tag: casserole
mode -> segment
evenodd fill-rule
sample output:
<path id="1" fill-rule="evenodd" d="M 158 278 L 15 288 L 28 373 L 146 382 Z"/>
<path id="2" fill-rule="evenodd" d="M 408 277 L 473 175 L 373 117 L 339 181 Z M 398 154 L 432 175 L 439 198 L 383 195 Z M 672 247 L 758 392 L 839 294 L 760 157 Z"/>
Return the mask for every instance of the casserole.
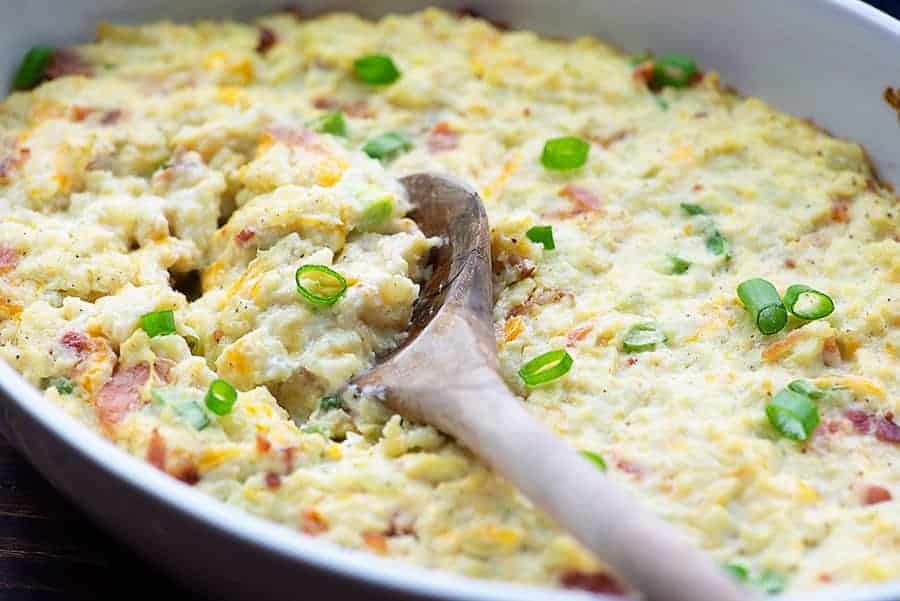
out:
<path id="1" fill-rule="evenodd" d="M 886 168 L 889 169 L 891 168 L 890 164 L 888 164 Z M 712 63 L 713 64 L 715 64 L 714 60 Z M 670 47 L 672 46 L 670 43 Z M 675 46 L 677 47 L 677 43 Z M 718 66 L 717 64 L 716 66 Z M 755 93 L 755 90 L 754 91 Z"/>

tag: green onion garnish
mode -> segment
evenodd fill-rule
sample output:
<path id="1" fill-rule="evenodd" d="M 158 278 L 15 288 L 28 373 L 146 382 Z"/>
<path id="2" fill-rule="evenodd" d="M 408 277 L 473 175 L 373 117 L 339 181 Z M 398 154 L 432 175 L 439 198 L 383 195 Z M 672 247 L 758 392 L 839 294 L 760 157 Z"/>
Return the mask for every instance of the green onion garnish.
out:
<path id="1" fill-rule="evenodd" d="M 62 394 L 70 394 L 74 391 L 74 386 L 72 382 L 68 378 L 64 377 L 58 377 L 52 379 L 48 382 L 48 386 L 51 386 L 57 389 L 58 392 Z"/>
<path id="2" fill-rule="evenodd" d="M 697 72 L 696 62 L 689 56 L 678 54 L 670 54 L 661 57 L 654 62 L 652 83 L 657 87 L 668 86 L 679 88 L 688 86 L 692 81 Z"/>
<path id="3" fill-rule="evenodd" d="M 356 59 L 353 64 L 354 70 L 358 79 L 366 83 L 374 85 L 386 85 L 394 82 L 400 77 L 400 73 L 393 61 L 389 56 L 378 54 L 372 54 Z"/>
<path id="4" fill-rule="evenodd" d="M 773 427 L 784 436 L 793 440 L 804 441 L 808 439 L 819 422 L 819 415 L 817 405 L 807 396 L 788 388 L 779 392 L 766 406 L 766 414 Z"/>
<path id="5" fill-rule="evenodd" d="M 370 140 L 363 146 L 362 150 L 369 156 L 376 159 L 390 159 L 402 152 L 411 149 L 413 146 L 412 142 L 403 134 L 396 132 L 389 132 Z"/>
<path id="6" fill-rule="evenodd" d="M 670 109 L 669 103 L 661 96 L 653 93 L 652 97 L 654 101 L 662 111 L 666 111 Z"/>
<path id="7" fill-rule="evenodd" d="M 601 455 L 595 452 L 586 450 L 579 451 L 581 455 L 590 461 L 598 468 L 602 471 L 607 471 L 607 465 L 605 461 Z"/>
<path id="8" fill-rule="evenodd" d="M 723 566 L 724 570 L 737 580 L 741 582 L 747 582 L 749 576 L 749 572 L 745 566 L 738 564 L 727 564 Z"/>
<path id="9" fill-rule="evenodd" d="M 766 335 L 774 334 L 782 330 L 787 322 L 787 312 L 775 287 L 769 281 L 759 278 L 755 278 L 741 283 L 737 288 L 737 295 L 753 318 L 760 332 Z"/>
<path id="10" fill-rule="evenodd" d="M 521 367 L 518 373 L 527 386 L 534 387 L 560 378 L 570 370 L 573 364 L 573 358 L 564 350 L 553 350 L 533 358 Z"/>
<path id="11" fill-rule="evenodd" d="M 312 124 L 313 129 L 317 131 L 341 137 L 346 136 L 346 125 L 343 113 L 339 111 L 335 111 L 324 115 L 315 120 Z"/>
<path id="12" fill-rule="evenodd" d="M 526 233 L 527 238 L 533 242 L 542 244 L 545 250 L 551 250 L 555 249 L 552 226 L 548 225 L 538 225 L 530 228 Z"/>
<path id="13" fill-rule="evenodd" d="M 205 397 L 205 404 L 208 409 L 216 415 L 223 416 L 231 412 L 233 406 L 237 399 L 237 391 L 230 383 L 222 379 L 215 379 L 211 383 Z"/>
<path id="14" fill-rule="evenodd" d="M 540 161 L 546 169 L 557 171 L 573 170 L 581 167 L 586 163 L 590 148 L 590 144 L 582 139 L 571 136 L 549 139 L 544 146 Z"/>
<path id="15" fill-rule="evenodd" d="M 33 88 L 43 79 L 48 64 L 53 53 L 53 48 L 39 45 L 31 48 L 25 55 L 22 60 L 14 78 L 13 87 L 16 90 L 28 90 Z"/>
<path id="16" fill-rule="evenodd" d="M 754 584 L 767 594 L 772 595 L 780 593 L 784 591 L 786 584 L 784 577 L 774 572 L 767 570 L 761 574 Z"/>
<path id="17" fill-rule="evenodd" d="M 203 407 L 197 401 L 188 401 L 176 404 L 173 407 L 177 415 L 183 420 L 192 426 L 197 430 L 201 430 L 208 426 L 210 421 Z"/>
<path id="18" fill-rule="evenodd" d="M 638 352 L 647 351 L 655 349 L 657 344 L 661 344 L 667 341 L 666 335 L 660 330 L 658 324 L 651 322 L 647 322 L 633 325 L 625 335 L 623 339 L 623 350 L 630 352 Z"/>
<path id="19" fill-rule="evenodd" d="M 692 216 L 705 214 L 707 212 L 700 205 L 687 203 L 680 203 L 681 209 L 688 215 Z"/>
<path id="20" fill-rule="evenodd" d="M 707 237 L 705 241 L 706 247 L 711 254 L 719 256 L 725 255 L 726 259 L 731 257 L 730 245 L 727 239 L 717 230 L 713 230 Z"/>
<path id="21" fill-rule="evenodd" d="M 817 387 L 812 383 L 806 380 L 798 380 L 791 381 L 788 385 L 788 389 L 800 394 L 803 394 L 811 399 L 816 400 L 823 398 L 827 393 Z"/>
<path id="22" fill-rule="evenodd" d="M 319 411 L 325 412 L 341 408 L 343 401 L 341 395 L 337 394 L 330 394 L 332 395 L 327 395 L 321 398 L 319 404 Z"/>
<path id="23" fill-rule="evenodd" d="M 151 337 L 173 334 L 176 332 L 173 309 L 146 313 L 140 317 L 140 324 L 142 329 Z"/>
<path id="24" fill-rule="evenodd" d="M 185 334 L 183 337 L 187 344 L 190 350 L 192 355 L 202 355 L 202 345 L 200 339 L 196 336 Z"/>
<path id="25" fill-rule="evenodd" d="M 686 272 L 691 267 L 691 262 L 674 255 L 667 255 L 670 264 L 670 268 L 669 272 L 672 274 L 682 274 Z"/>
<path id="26" fill-rule="evenodd" d="M 374 201 L 365 207 L 362 212 L 359 222 L 355 229 L 362 231 L 368 231 L 377 228 L 383 224 L 392 216 L 394 208 L 393 198 L 389 196 Z"/>
<path id="27" fill-rule="evenodd" d="M 312 264 L 302 265 L 296 272 L 295 279 L 299 294 L 311 304 L 321 306 L 330 306 L 335 304 L 345 293 L 348 287 L 346 279 L 339 273 L 324 265 Z M 319 289 L 324 292 L 320 294 L 312 291 L 300 282 L 303 278 L 315 281 Z"/>
<path id="28" fill-rule="evenodd" d="M 834 310 L 834 304 L 831 298 L 827 295 L 808 286 L 799 284 L 790 286 L 786 291 L 784 297 L 784 304 L 790 312 L 799 318 L 806 320 L 813 320 L 823 318 L 831 314 Z"/>

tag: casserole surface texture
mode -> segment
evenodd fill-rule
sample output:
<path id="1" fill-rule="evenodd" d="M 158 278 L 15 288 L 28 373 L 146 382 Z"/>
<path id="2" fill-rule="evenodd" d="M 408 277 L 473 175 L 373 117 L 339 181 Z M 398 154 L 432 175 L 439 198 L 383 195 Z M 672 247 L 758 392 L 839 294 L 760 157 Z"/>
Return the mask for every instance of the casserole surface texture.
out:
<path id="1" fill-rule="evenodd" d="M 774 589 L 885 581 L 900 577 L 900 429 L 894 420 L 900 389 L 900 217 L 895 196 L 878 183 L 859 145 L 829 137 L 808 123 L 724 90 L 713 71 L 684 88 L 649 89 L 642 65 L 589 38 L 563 42 L 498 29 L 478 19 L 431 10 L 374 23 L 340 13 L 306 20 L 284 13 L 248 25 L 224 22 L 99 27 L 97 42 L 56 54 L 58 77 L 30 92 L 12 94 L 0 107 L 0 356 L 55 402 L 126 449 L 218 499 L 342 545 L 466 575 L 601 590 L 617 589 L 600 564 L 464 450 L 430 427 L 406 422 L 367 398 L 321 399 L 396 343 L 404 330 L 433 244 L 404 215 L 410 207 L 395 177 L 421 171 L 448 172 L 472 183 L 483 197 L 493 227 L 497 340 L 505 378 L 534 414 L 577 447 L 604 456 L 610 474 L 722 563 L 745 567 L 750 582 Z M 837 305 L 831 316 L 808 322 L 791 317 L 784 331 L 763 337 L 734 294 L 740 281 L 766 277 L 781 291 L 799 282 L 828 293 Z M 811 381 L 826 394 L 815 401 L 821 422 L 806 443 L 782 437 L 766 418 L 766 404 L 796 378 Z M 312 306 L 297 293 L 294 272 L 303 264 L 329 265 L 348 279 L 347 293 L 331 307 Z M 567 375 L 540 387 L 526 388 L 516 372 L 532 357 L 565 348 L 575 361 Z M 540 161 L 546 140 L 575 135 L 591 143 L 587 163 L 569 172 L 548 171 Z M 375 53 L 391 56 L 401 75 L 388 85 L 367 85 L 354 76 L 354 60 Z M 241 391 L 230 413 L 219 417 L 203 409 L 205 389 L 219 376 Z M 151 337 L 139 325 L 142 314 L 174 308 L 177 334 Z M 361 152 L 366 143 L 394 131 L 410 142 L 379 162 Z M 625 348 L 631 327 L 652 322 L 666 340 L 639 352 Z M 549 250 L 525 236 L 534 225 L 552 225 L 556 248 Z M 322 117 L 340 110 L 347 124 L 345 137 L 322 132 Z"/>

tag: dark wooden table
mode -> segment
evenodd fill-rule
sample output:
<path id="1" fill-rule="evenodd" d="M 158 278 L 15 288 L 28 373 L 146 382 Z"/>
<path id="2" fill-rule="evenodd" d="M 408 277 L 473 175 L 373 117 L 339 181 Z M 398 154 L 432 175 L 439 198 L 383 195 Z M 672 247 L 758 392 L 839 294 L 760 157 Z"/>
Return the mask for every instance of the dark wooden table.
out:
<path id="1" fill-rule="evenodd" d="M 74 601 L 106 599 L 123 600 L 151 598 L 161 601 L 201 598 L 185 591 L 92 525 L 82 513 L 58 493 L 0 436 L 0 598 L 4 601 Z"/>

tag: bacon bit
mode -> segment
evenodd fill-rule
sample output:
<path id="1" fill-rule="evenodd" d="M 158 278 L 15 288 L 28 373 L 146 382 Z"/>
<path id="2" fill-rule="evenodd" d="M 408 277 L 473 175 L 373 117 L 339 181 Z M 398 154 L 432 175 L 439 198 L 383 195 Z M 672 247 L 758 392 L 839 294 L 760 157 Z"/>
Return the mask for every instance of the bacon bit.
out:
<path id="1" fill-rule="evenodd" d="M 281 449 L 282 456 L 285 463 L 285 471 L 288 473 L 292 472 L 294 468 L 295 457 L 297 448 L 292 446 L 290 447 L 285 447 Z"/>
<path id="2" fill-rule="evenodd" d="M 362 539 L 369 548 L 375 552 L 382 555 L 387 554 L 388 550 L 387 541 L 384 535 L 378 532 L 370 531 L 365 531 L 361 533 Z"/>
<path id="3" fill-rule="evenodd" d="M 20 256 L 15 250 L 5 245 L 0 244 L 0 274 L 14 270 L 19 262 Z"/>
<path id="4" fill-rule="evenodd" d="M 281 475 L 271 471 L 266 473 L 265 478 L 265 483 L 267 487 L 272 490 L 278 489 L 281 485 Z"/>
<path id="5" fill-rule="evenodd" d="M 631 129 L 622 129 L 605 136 L 593 135 L 595 136 L 588 136 L 591 141 L 596 143 L 605 149 L 609 148 L 616 143 L 626 138 L 635 132 Z"/>
<path id="6" fill-rule="evenodd" d="M 53 52 L 47 65 L 45 72 L 46 79 L 51 80 L 61 77 L 73 75 L 91 76 L 93 72 L 91 67 L 76 50 L 69 48 L 57 48 Z"/>
<path id="7" fill-rule="evenodd" d="M 146 460 L 152 465 L 161 471 L 165 471 L 166 465 L 166 455 L 167 451 L 165 441 L 158 431 L 158 428 L 153 428 L 146 453 Z"/>
<path id="8" fill-rule="evenodd" d="M 243 229 L 235 235 L 234 239 L 237 244 L 241 244 L 245 243 L 255 237 L 256 233 L 255 229 L 251 227 Z"/>
<path id="9" fill-rule="evenodd" d="M 430 153 L 435 154 L 456 149 L 458 146 L 460 136 L 459 132 L 453 130 L 447 122 L 442 121 L 437 123 L 428 135 L 426 139 L 426 145 Z"/>
<path id="10" fill-rule="evenodd" d="M 591 212 L 596 212 L 602 214 L 601 203 L 600 199 L 592 192 L 588 189 L 577 185 L 566 185 L 557 193 L 562 197 L 566 198 L 572 202 L 572 207 L 568 209 L 553 211 L 547 213 L 548 216 L 564 219 Z"/>
<path id="11" fill-rule="evenodd" d="M 318 109 L 323 110 L 333 110 L 339 107 L 340 103 L 336 100 L 332 98 L 324 97 L 318 97 L 313 100 L 313 106 Z"/>
<path id="12" fill-rule="evenodd" d="M 89 115 L 97 110 L 93 108 L 76 105 L 71 108 L 72 120 L 78 122 L 84 121 Z"/>
<path id="13" fill-rule="evenodd" d="M 889 412 L 876 423 L 876 438 L 881 441 L 895 444 L 900 443 L 900 426 L 893 422 L 893 414 Z"/>
<path id="14" fill-rule="evenodd" d="M 90 339 L 83 333 L 74 331 L 64 332 L 60 339 L 62 345 L 76 354 L 80 356 L 86 353 L 91 347 Z"/>
<path id="15" fill-rule="evenodd" d="M 573 329 L 566 333 L 566 338 L 567 342 L 566 346 L 572 347 L 578 342 L 586 338 L 593 328 L 593 324 L 588 323 Z"/>
<path id="16" fill-rule="evenodd" d="M 200 475 L 194 463 L 190 460 L 184 460 L 174 467 L 167 470 L 169 474 L 185 484 L 194 485 L 200 481 Z"/>
<path id="17" fill-rule="evenodd" d="M 375 116 L 375 112 L 371 108 L 365 100 L 358 100 L 350 103 L 344 103 L 341 107 L 344 113 L 351 117 L 358 118 L 369 119 Z"/>
<path id="18" fill-rule="evenodd" d="M 835 420 L 828 420 L 825 424 L 825 428 L 820 430 L 824 433 L 833 434 L 839 433 L 842 427 L 842 422 Z"/>
<path id="19" fill-rule="evenodd" d="M 818 574 L 817 579 L 820 582 L 824 583 L 828 583 L 832 582 L 833 579 L 831 575 L 823 572 L 823 573 Z"/>
<path id="20" fill-rule="evenodd" d="M 844 411 L 844 415 L 851 423 L 855 431 L 860 434 L 866 434 L 870 433 L 872 429 L 874 416 L 861 410 L 855 409 L 847 409 Z"/>
<path id="21" fill-rule="evenodd" d="M 522 116 L 527 118 L 532 116 L 532 112 L 530 107 L 525 107 L 522 110 Z"/>
<path id="22" fill-rule="evenodd" d="M 893 500 L 892 499 L 892 495 L 890 491 L 882 486 L 874 485 L 869 485 L 864 488 L 862 499 L 863 505 L 872 505 Z"/>
<path id="23" fill-rule="evenodd" d="M 103 115 L 100 120 L 101 125 L 111 125 L 115 124 L 119 122 L 123 116 L 123 111 L 119 109 L 112 109 L 114 110 L 105 111 Z"/>
<path id="24" fill-rule="evenodd" d="M 18 150 L 14 150 L 12 155 L 0 159 L 0 183 L 7 183 L 12 172 L 22 167 L 31 155 L 31 150 L 27 148 L 19 148 Z"/>
<path id="25" fill-rule="evenodd" d="M 637 358 L 633 356 L 629 356 L 627 360 L 627 365 L 629 366 L 633 366 L 638 363 L 638 359 Z"/>
<path id="26" fill-rule="evenodd" d="M 384 533 L 386 537 L 406 536 L 410 535 L 415 537 L 416 533 L 414 522 L 414 518 L 411 516 L 405 516 L 398 512 L 394 512 L 391 516 L 387 527 Z M 404 517 L 407 517 L 411 519 L 401 519 Z"/>
<path id="27" fill-rule="evenodd" d="M 784 266 L 789 269 L 795 269 L 797 265 L 795 260 L 791 258 L 787 258 L 784 262 Z"/>
<path id="28" fill-rule="evenodd" d="M 692 187 L 692 191 L 698 192 L 702 191 L 705 187 L 700 183 L 695 183 Z"/>
<path id="29" fill-rule="evenodd" d="M 300 527 L 303 532 L 311 536 L 315 536 L 325 532 L 330 528 L 326 520 L 317 509 L 311 507 L 303 510 L 301 514 L 301 523 Z"/>
<path id="30" fill-rule="evenodd" d="M 508 254 L 494 259 L 494 272 L 497 276 L 507 270 L 512 270 L 515 274 L 515 281 L 520 281 L 533 275 L 536 270 L 536 266 L 531 260 L 523 258 L 516 254 Z"/>
<path id="31" fill-rule="evenodd" d="M 267 454 L 271 450 L 272 446 L 271 442 L 264 436 L 260 434 L 256 434 L 256 447 L 258 452 L 262 454 Z"/>
<path id="32" fill-rule="evenodd" d="M 648 60 L 636 66 L 632 72 L 632 76 L 636 81 L 645 83 L 644 84 L 653 91 L 658 91 L 659 87 L 653 84 L 654 66 L 654 62 Z"/>
<path id="33" fill-rule="evenodd" d="M 572 589 L 619 596 L 624 596 L 626 592 L 624 588 L 614 579 L 610 575 L 600 572 L 586 572 L 578 570 L 571 570 L 562 574 L 559 581 L 561 586 L 566 589 Z"/>
<path id="34" fill-rule="evenodd" d="M 140 390 L 148 381 L 150 373 L 150 366 L 146 363 L 141 363 L 128 368 L 118 368 L 110 379 L 103 386 L 98 393 L 94 403 L 98 417 L 104 425 L 109 426 L 120 421 L 128 411 L 142 404 Z"/>
<path id="35" fill-rule="evenodd" d="M 847 223 L 849 220 L 849 212 L 850 198 L 843 195 L 839 195 L 832 198 L 831 204 L 830 217 L 833 222 L 842 223 Z"/>
<path id="36" fill-rule="evenodd" d="M 841 355 L 836 338 L 832 336 L 827 338 L 823 341 L 823 347 L 822 354 L 823 362 L 826 366 L 835 367 L 841 363 Z"/>
<path id="37" fill-rule="evenodd" d="M 277 43 L 278 38 L 274 30 L 268 27 L 263 26 L 259 28 L 259 36 L 258 43 L 255 50 L 259 53 L 264 55 Z"/>

